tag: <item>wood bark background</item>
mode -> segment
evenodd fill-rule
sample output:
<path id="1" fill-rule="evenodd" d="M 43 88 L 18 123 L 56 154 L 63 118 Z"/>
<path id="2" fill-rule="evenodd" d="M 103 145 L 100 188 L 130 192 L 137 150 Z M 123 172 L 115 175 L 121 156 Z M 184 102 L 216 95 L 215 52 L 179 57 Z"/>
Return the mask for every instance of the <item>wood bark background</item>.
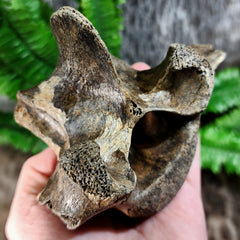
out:
<path id="1" fill-rule="evenodd" d="M 166 53 L 168 47 L 171 43 L 176 42 L 188 44 L 191 43 L 211 43 L 216 48 L 226 51 L 228 55 L 222 67 L 229 66 L 240 66 L 240 0 L 196 0 L 192 1 L 186 0 L 179 1 L 169 0 L 126 0 L 126 4 L 123 6 L 124 14 L 123 46 L 121 52 L 122 58 L 130 63 L 138 61 L 143 61 L 153 66 L 161 62 Z M 207 218 L 209 237 L 210 240 L 217 240 L 226 239 L 235 240 L 240 239 L 240 193 L 239 189 L 240 183 L 240 177 L 236 176 L 227 176 L 224 172 L 218 175 L 214 175 L 208 171 L 203 171 L 203 197 Z M 0 238 L 4 240 L 4 225 L 19 172 L 22 164 L 28 155 L 14 150 L 10 147 L 4 147 L 0 146 L 0 153 L 0 231 L 1 233 Z M 65 4 L 77 7 L 73 1 L 65 0 L 47 0 L 57 8 Z"/>
<path id="2" fill-rule="evenodd" d="M 240 0 L 196 0 L 192 1 L 186 0 L 179 1 L 171 0 L 127 0 L 124 6 L 124 18 L 123 45 L 121 53 L 123 58 L 131 62 L 139 61 L 144 61 L 151 65 L 156 65 L 162 60 L 170 43 L 177 42 L 186 44 L 201 43 L 209 43 L 213 44 L 215 48 L 223 50 L 227 53 L 227 57 L 224 63 L 225 66 L 231 65 L 240 64 L 239 50 L 240 46 L 240 35 L 239 31 L 240 25 Z"/>

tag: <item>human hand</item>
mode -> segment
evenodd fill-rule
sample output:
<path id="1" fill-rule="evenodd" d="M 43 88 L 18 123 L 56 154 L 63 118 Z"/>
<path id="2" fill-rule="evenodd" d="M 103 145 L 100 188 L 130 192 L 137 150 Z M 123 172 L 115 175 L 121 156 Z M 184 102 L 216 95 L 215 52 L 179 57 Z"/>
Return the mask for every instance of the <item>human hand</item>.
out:
<path id="1" fill-rule="evenodd" d="M 10 240 L 19 239 L 49 240 L 52 239 L 72 239 L 76 240 L 89 239 L 105 239 L 103 240 L 126 239 L 138 240 L 145 239 L 161 239 L 165 240 L 170 239 L 186 240 L 190 239 L 201 240 L 207 239 L 206 224 L 201 197 L 200 164 L 199 144 L 191 167 L 185 183 L 175 197 L 165 208 L 154 215 L 144 220 L 130 219 L 119 212 L 115 210 L 108 210 L 96 216 L 81 226 L 76 230 L 67 230 L 64 224 L 45 206 L 41 206 L 37 200 L 37 196 L 44 187 L 54 170 L 57 163 L 57 158 L 53 151 L 49 148 L 42 152 L 30 158 L 24 164 L 18 182 L 15 194 L 10 211 L 6 226 L 6 235 Z M 139 70 L 148 69 L 147 65 L 143 63 L 139 63 L 132 65 L 135 69 Z"/>

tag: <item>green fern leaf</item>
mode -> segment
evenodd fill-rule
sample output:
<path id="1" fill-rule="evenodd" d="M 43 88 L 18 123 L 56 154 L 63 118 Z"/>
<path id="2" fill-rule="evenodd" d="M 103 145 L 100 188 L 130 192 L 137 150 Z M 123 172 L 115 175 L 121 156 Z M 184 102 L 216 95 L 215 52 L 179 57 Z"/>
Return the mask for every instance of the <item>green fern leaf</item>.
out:
<path id="1" fill-rule="evenodd" d="M 122 15 L 121 17 L 122 12 L 118 6 L 124 2 L 123 0 L 107 0 L 103 1 L 95 0 L 80 0 L 80 11 L 92 22 L 94 26 L 98 31 L 101 37 L 106 44 L 109 50 L 113 55 L 118 56 L 120 51 L 121 43 L 121 39 L 120 32 L 123 28 L 122 19 Z"/>
<path id="2" fill-rule="evenodd" d="M 4 68 L 0 68 L 0 95 L 5 95 L 14 100 L 16 99 L 16 93 L 21 86 L 21 82 L 22 82 L 16 74 L 9 71 L 7 70 L 9 69 L 2 67 Z M 5 65 L 0 61 L 0 65 L 3 66 Z"/>
<path id="3" fill-rule="evenodd" d="M 240 120 L 240 108 L 237 108 L 229 114 L 219 118 L 213 123 L 206 126 L 200 129 L 202 147 L 201 151 L 202 167 L 211 169 L 213 172 L 217 173 L 224 167 L 228 173 L 233 173 L 240 174 Z"/>
<path id="4" fill-rule="evenodd" d="M 2 14 L 0 29 L 0 62 L 1 66 L 0 73 L 0 94 L 5 95 L 12 99 L 16 99 L 16 92 L 20 89 L 30 88 L 44 80 L 52 73 L 57 57 L 57 49 L 55 41 L 50 30 L 50 26 L 46 24 L 45 20 L 42 19 L 41 6 L 38 0 L 34 1 L 12 0 L 5 0 L 0 2 L 0 11 Z"/>
<path id="5" fill-rule="evenodd" d="M 9 113 L 4 113 L 0 112 L 0 144 L 8 144 L 12 145 L 16 148 L 21 150 L 25 152 L 30 152 L 34 154 L 43 150 L 47 145 L 35 136 L 29 131 L 23 128 L 16 124 L 13 118 L 13 115 Z"/>
<path id="6" fill-rule="evenodd" d="M 45 21 L 45 22 L 47 26 L 47 28 L 48 28 L 50 20 L 50 18 L 53 12 L 53 10 L 47 2 L 40 1 L 40 10 L 41 10 L 39 18 Z M 54 54 L 56 54 L 55 52 Z"/>
<path id="7" fill-rule="evenodd" d="M 1 71 L 4 71 L 9 74 L 13 74 L 21 79 L 21 88 L 26 88 L 31 87 L 37 84 L 41 81 L 47 78 L 47 77 L 52 71 L 52 69 L 34 57 L 26 46 L 22 44 L 21 40 L 17 38 L 15 34 L 11 30 L 8 26 L 6 22 L 1 26 L 0 33 L 0 62 L 2 63 L 1 67 Z M 9 81 L 8 77 L 4 80 L 2 75 L 2 81 Z M 14 89 L 14 95 L 17 89 Z M 12 81 L 16 81 L 13 78 Z"/>
<path id="8" fill-rule="evenodd" d="M 12 99 L 16 99 L 16 92 L 20 89 L 29 88 L 36 85 L 47 78 L 52 72 L 57 60 L 58 53 L 55 41 L 51 33 L 49 24 L 46 19 L 52 11 L 49 7 L 45 16 L 42 11 L 48 7 L 39 0 L 29 1 L 31 0 L 0 0 L 0 47 L 0 95 L 6 95 Z M 17 125 L 14 120 L 12 114 L 0 112 L 0 144 L 11 144 L 22 151 L 26 151 L 34 153 L 38 152 L 45 148 L 46 144 L 44 143 L 27 130 Z"/>
<path id="9" fill-rule="evenodd" d="M 205 113 L 211 112 L 214 113 L 221 113 L 225 112 L 230 109 L 237 106 L 240 106 L 240 93 L 239 95 L 240 87 L 240 70 L 237 68 L 225 68 L 227 69 L 223 70 L 216 74 L 215 79 L 215 85 L 212 96 L 210 100 L 209 104 Z"/>
<path id="10" fill-rule="evenodd" d="M 44 16 L 42 11 L 46 9 L 46 4 L 41 4 L 41 0 L 3 0 L 0 6 L 1 6 L 4 17 L 8 23 L 11 29 L 28 49 L 31 51 L 35 58 L 39 59 L 48 65 L 53 68 L 56 64 L 57 58 L 58 53 L 56 43 L 52 34 L 50 30 L 50 24 L 46 23 L 45 19 L 50 13 L 50 8 L 48 8 L 47 16 Z"/>

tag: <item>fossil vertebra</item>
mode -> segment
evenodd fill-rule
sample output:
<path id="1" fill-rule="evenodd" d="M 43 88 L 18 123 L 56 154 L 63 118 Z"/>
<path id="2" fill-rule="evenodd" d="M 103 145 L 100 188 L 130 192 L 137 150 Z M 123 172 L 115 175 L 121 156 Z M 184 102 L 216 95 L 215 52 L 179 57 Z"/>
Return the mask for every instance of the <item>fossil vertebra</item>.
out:
<path id="1" fill-rule="evenodd" d="M 58 154 L 58 164 L 45 189 L 40 193 L 38 198 L 40 203 L 45 204 L 64 221 L 69 229 L 74 229 L 94 215 L 111 207 L 117 208 L 129 216 L 148 216 L 163 208 L 175 195 L 183 183 L 189 170 L 196 146 L 199 126 L 200 113 L 206 108 L 214 85 L 214 70 L 223 59 L 224 55 L 221 51 L 213 50 L 210 45 L 199 45 L 187 46 L 180 44 L 171 45 L 165 59 L 160 65 L 149 70 L 141 71 L 134 70 L 125 62 L 110 55 L 105 45 L 92 25 L 82 14 L 70 7 L 63 7 L 53 14 L 51 18 L 51 27 L 58 45 L 59 53 L 58 63 L 52 75 L 48 79 L 32 89 L 18 91 L 18 102 L 15 112 L 15 118 L 18 123 L 29 129 L 36 135 L 45 141 Z"/>

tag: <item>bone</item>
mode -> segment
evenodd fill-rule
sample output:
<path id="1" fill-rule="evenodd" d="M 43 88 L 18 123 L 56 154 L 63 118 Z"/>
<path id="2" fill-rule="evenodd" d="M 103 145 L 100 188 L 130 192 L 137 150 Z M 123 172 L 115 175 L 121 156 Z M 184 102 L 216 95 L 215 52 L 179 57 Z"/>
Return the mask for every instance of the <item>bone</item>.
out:
<path id="1" fill-rule="evenodd" d="M 15 111 L 15 118 L 18 123 L 31 131 L 49 145 L 56 153 L 58 157 L 58 165 L 46 186 L 38 196 L 39 203 L 47 205 L 66 225 L 67 229 L 75 229 L 95 215 L 109 208 L 116 208 L 131 217 L 145 217 L 150 216 L 165 207 L 176 194 L 185 180 L 191 164 L 196 148 L 201 113 L 206 108 L 214 86 L 214 71 L 217 66 L 224 58 L 224 53 L 218 50 L 214 50 L 210 45 L 200 45 L 188 46 L 181 44 L 171 44 L 163 62 L 150 70 L 140 71 L 134 70 L 126 63 L 110 54 L 95 28 L 81 13 L 70 7 L 63 7 L 54 13 L 51 18 L 51 28 L 59 48 L 59 57 L 57 66 L 50 77 L 32 89 L 18 91 L 18 101 Z"/>

